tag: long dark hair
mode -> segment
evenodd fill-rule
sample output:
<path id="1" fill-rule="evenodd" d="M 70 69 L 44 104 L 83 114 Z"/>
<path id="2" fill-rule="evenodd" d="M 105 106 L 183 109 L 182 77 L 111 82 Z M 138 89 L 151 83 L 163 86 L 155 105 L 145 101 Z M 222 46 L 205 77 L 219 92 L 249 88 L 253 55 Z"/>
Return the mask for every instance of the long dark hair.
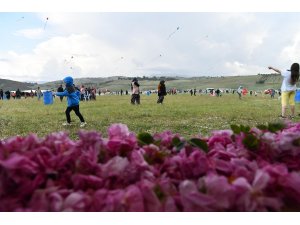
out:
<path id="1" fill-rule="evenodd" d="M 161 80 L 158 86 L 158 91 L 161 91 L 162 88 L 165 88 L 165 81 L 163 80 Z"/>
<path id="2" fill-rule="evenodd" d="M 296 82 L 299 80 L 299 64 L 297 63 L 293 63 L 291 66 L 290 70 L 291 72 L 291 81 L 289 82 L 293 85 L 297 83 Z"/>
<path id="3" fill-rule="evenodd" d="M 70 94 L 74 92 L 75 92 L 75 88 L 73 84 L 72 86 L 66 86 L 66 89 L 68 92 Z"/>
<path id="4" fill-rule="evenodd" d="M 133 86 L 132 83 L 134 83 L 138 88 L 140 86 L 138 82 L 137 78 L 133 78 L 132 82 L 131 83 L 131 90 L 133 90 Z"/>

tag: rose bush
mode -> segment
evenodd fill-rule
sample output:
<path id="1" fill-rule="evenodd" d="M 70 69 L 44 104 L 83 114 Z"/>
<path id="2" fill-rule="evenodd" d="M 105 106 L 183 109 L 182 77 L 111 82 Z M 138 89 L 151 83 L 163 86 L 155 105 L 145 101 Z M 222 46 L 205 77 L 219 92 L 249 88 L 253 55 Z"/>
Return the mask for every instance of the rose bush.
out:
<path id="1" fill-rule="evenodd" d="M 135 134 L 129 131 L 125 124 L 112 124 L 108 131 L 108 138 L 103 137 L 96 131 L 79 131 L 79 140 L 71 140 L 65 132 L 54 133 L 40 139 L 34 134 L 23 137 L 13 137 L 0 141 L 0 211 L 153 211 L 299 211 L 300 197 L 300 123 L 277 124 L 261 125 L 256 128 L 251 128 L 244 126 L 232 126 L 232 130 L 215 131 L 209 137 L 196 136 L 188 140 L 169 131 L 152 135 L 147 133 Z"/>

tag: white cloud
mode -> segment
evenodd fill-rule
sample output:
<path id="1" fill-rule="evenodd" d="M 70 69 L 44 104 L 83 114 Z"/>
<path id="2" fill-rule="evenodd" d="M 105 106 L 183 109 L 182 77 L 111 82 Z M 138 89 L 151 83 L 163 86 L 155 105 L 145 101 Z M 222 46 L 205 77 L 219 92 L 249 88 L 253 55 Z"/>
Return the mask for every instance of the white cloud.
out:
<path id="1" fill-rule="evenodd" d="M 264 31 L 260 32 L 248 33 L 245 39 L 245 48 L 247 52 L 249 58 L 256 57 L 254 54 L 256 49 L 262 47 L 264 43 L 264 41 L 268 34 L 266 31 Z"/>
<path id="2" fill-rule="evenodd" d="M 225 69 L 227 69 L 227 71 L 231 71 L 229 72 L 231 73 L 226 75 L 252 75 L 250 74 L 255 75 L 261 72 L 262 71 L 266 70 L 266 68 L 263 68 L 259 66 L 255 65 L 250 65 L 242 63 L 238 61 L 234 61 L 230 62 L 226 62 L 224 65 Z"/>
<path id="3" fill-rule="evenodd" d="M 10 51 L 0 53 L 0 74 L 11 79 L 32 80 L 50 80 L 61 79 L 63 75 L 72 73 L 75 77 L 83 77 L 87 76 L 100 77 L 116 75 L 166 75 L 173 74 L 190 76 L 205 75 L 203 76 L 246 74 L 268 73 L 267 66 L 272 65 L 280 68 L 294 60 L 298 61 L 298 53 L 300 49 L 300 32 L 298 35 L 293 27 L 299 26 L 299 14 L 251 13 L 39 13 L 37 23 L 43 24 L 45 18 L 49 18 L 46 29 L 19 29 L 14 33 L 26 38 L 13 43 Z M 167 38 L 179 25 L 180 29 L 170 38 Z M 279 24 L 282 20 L 285 25 Z"/>
<path id="4" fill-rule="evenodd" d="M 138 57 L 139 52 L 137 54 L 129 48 L 123 52 L 116 48 L 98 39 L 87 34 L 75 35 L 73 34 L 67 37 L 56 37 L 37 45 L 30 54 L 19 54 L 16 52 L 9 52 L 1 58 L 8 58 L 11 60 L 0 62 L 2 74 L 7 78 L 15 77 L 27 80 L 29 76 L 38 81 L 41 80 L 55 80 L 60 79 L 67 74 L 73 73 L 74 77 L 85 77 L 83 76 L 97 77 L 102 76 L 102 77 L 124 74 L 130 75 L 136 71 L 137 67 L 133 59 Z"/>
<path id="5" fill-rule="evenodd" d="M 35 28 L 31 29 L 23 29 L 15 32 L 15 35 L 22 36 L 26 38 L 33 39 L 39 39 L 43 37 L 44 35 L 44 30 L 41 28 Z"/>
<path id="6" fill-rule="evenodd" d="M 299 56 L 300 48 L 300 32 L 299 32 L 295 34 L 290 44 L 283 48 L 280 54 L 280 58 L 282 61 L 283 62 L 287 64 L 291 64 L 294 62 L 299 62 L 300 60 L 300 54 Z"/>

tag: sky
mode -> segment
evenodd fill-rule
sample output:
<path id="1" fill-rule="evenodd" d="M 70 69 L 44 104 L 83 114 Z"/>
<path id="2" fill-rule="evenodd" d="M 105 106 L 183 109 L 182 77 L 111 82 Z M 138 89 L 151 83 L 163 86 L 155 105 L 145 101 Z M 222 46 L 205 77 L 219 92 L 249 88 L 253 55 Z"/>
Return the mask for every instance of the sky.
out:
<path id="1" fill-rule="evenodd" d="M 0 78 L 21 81 L 38 82 L 60 80 L 68 74 L 75 78 L 84 77 L 133 76 L 221 76 L 254 75 L 260 73 L 269 73 L 268 66 L 272 66 L 282 69 L 288 69 L 293 62 L 300 62 L 300 40 L 300 13 L 273 11 L 261 12 L 251 8 L 252 11 L 234 10 L 226 8 L 222 12 L 222 6 L 213 12 L 209 12 L 211 5 L 206 6 L 202 11 L 198 9 L 193 12 L 193 8 L 186 8 L 179 4 L 179 8 L 169 8 L 163 4 L 161 10 L 148 10 L 144 8 L 118 8 L 111 4 L 101 9 L 87 8 L 85 4 L 73 9 L 68 3 L 59 8 L 37 7 L 32 9 L 26 5 L 19 8 L 9 5 L 6 11 L 0 12 Z"/>

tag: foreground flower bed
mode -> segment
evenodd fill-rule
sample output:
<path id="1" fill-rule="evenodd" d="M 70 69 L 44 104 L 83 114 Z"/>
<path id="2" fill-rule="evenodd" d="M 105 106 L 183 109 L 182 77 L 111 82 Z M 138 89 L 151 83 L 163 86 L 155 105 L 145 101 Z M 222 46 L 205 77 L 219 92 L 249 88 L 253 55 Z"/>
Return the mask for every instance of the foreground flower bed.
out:
<path id="1" fill-rule="evenodd" d="M 300 123 L 283 125 L 277 124 L 255 128 L 240 126 L 232 126 L 232 130 L 216 131 L 209 137 L 197 137 L 187 140 L 179 135 L 167 131 L 153 135 L 145 133 L 137 135 L 129 131 L 126 125 L 114 124 L 108 129 L 108 138 L 104 138 L 97 132 L 80 131 L 78 141 L 71 140 L 66 133 L 53 133 L 42 139 L 34 135 L 30 135 L 26 137 L 14 137 L 0 142 L 0 211 L 163 211 L 299 211 L 300 199 Z"/>

